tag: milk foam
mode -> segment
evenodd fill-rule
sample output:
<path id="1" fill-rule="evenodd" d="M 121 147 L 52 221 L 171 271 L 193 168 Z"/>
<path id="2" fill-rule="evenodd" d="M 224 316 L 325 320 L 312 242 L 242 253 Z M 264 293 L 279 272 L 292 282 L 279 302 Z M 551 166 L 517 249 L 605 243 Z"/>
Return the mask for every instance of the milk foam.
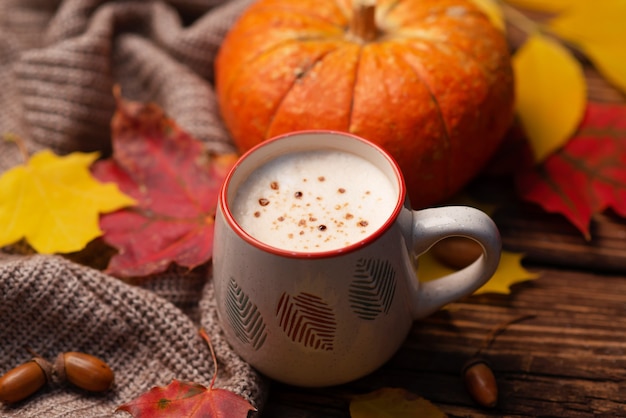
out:
<path id="1" fill-rule="evenodd" d="M 307 252 L 318 252 L 338 249 L 363 240 L 383 225 L 392 213 L 397 202 L 397 191 L 391 181 L 376 167 L 361 157 L 349 153 L 323 150 L 299 152 L 281 156 L 253 172 L 239 187 L 231 208 L 234 218 L 247 233 L 270 246 L 292 251 Z"/>

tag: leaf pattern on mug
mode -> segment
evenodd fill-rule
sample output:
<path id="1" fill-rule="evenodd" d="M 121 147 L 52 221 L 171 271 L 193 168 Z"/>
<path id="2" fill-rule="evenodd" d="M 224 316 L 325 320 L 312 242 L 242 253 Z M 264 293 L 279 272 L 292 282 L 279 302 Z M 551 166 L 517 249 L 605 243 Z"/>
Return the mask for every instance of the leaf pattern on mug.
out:
<path id="1" fill-rule="evenodd" d="M 385 260 L 363 259 L 359 259 L 356 266 L 354 277 L 349 290 L 349 298 L 352 310 L 359 318 L 367 320 L 372 320 L 382 313 L 387 313 L 392 303 L 396 288 L 395 271 L 390 262 Z"/>
<path id="2" fill-rule="evenodd" d="M 332 351 L 333 349 L 336 326 L 335 314 L 329 306 L 320 297 L 307 293 L 300 293 L 294 297 L 287 293 L 283 293 L 278 303 L 276 312 L 280 326 L 293 341 L 302 344 L 306 347 L 321 350 Z"/>
<path id="3" fill-rule="evenodd" d="M 228 285 L 225 302 L 226 312 L 230 323 L 236 335 L 243 344 L 250 344 L 256 351 L 262 346 L 267 336 L 266 325 L 257 307 L 243 291 L 232 277 Z"/>

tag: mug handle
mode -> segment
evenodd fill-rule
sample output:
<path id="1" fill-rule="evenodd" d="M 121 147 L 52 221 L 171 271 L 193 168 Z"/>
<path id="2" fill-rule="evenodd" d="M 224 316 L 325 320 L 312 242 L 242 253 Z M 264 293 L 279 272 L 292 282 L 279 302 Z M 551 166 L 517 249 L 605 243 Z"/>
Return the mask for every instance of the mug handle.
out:
<path id="1" fill-rule="evenodd" d="M 456 272 L 428 282 L 418 283 L 417 292 L 414 297 L 413 310 L 414 319 L 422 318 L 436 311 L 445 305 L 471 294 L 479 288 L 490 279 L 498 267 L 502 245 L 499 231 L 491 218 L 483 212 L 475 208 L 463 206 L 447 206 L 413 211 L 412 234 L 413 249 L 416 256 L 423 254 L 431 247 L 442 239 L 453 236 L 457 236 L 469 238 L 479 243 L 484 253 L 470 265 Z"/>

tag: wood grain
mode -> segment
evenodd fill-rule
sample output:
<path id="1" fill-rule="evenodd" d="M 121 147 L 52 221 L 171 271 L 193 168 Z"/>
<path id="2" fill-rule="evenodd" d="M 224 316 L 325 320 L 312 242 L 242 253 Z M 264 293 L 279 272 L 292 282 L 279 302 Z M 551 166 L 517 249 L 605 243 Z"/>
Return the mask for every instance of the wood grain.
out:
<path id="1" fill-rule="evenodd" d="M 595 215 L 592 219 L 590 226 L 591 239 L 587 239 L 561 215 L 544 213 L 538 206 L 520 204 L 505 207 L 494 214 L 494 218 L 501 232 L 504 246 L 506 250 L 526 253 L 525 259 L 534 262 L 601 271 L 626 272 L 626 220 L 609 212 Z"/>
<path id="2" fill-rule="evenodd" d="M 470 297 L 416 323 L 402 348 L 393 359 L 375 373 L 349 385 L 319 389 L 303 389 L 274 383 L 263 417 L 349 417 L 350 396 L 384 387 L 402 387 L 430 400 L 451 416 L 487 417 L 491 416 L 522 417 L 548 416 L 557 417 L 613 417 L 626 416 L 626 292 L 626 277 L 550 268 L 534 264 L 530 269 L 542 272 L 539 279 L 514 286 L 512 295 L 483 295 Z M 535 317 L 511 325 L 499 334 L 488 350 L 483 353 L 491 363 L 499 384 L 500 398 L 497 408 L 489 410 L 477 406 L 466 393 L 460 375 L 461 366 L 483 343 L 491 328 L 520 315 L 531 315 Z"/>

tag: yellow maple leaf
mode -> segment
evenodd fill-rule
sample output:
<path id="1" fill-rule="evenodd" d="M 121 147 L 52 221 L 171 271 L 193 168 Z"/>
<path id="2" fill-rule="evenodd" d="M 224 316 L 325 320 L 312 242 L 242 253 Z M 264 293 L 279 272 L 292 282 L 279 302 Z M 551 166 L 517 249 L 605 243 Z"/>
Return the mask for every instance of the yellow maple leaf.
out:
<path id="1" fill-rule="evenodd" d="M 626 0 L 604 0 L 599 3 L 586 0 L 584 1 L 575 1 L 568 9 L 549 22 L 549 28 L 560 37 L 578 46 L 607 80 L 626 93 L 626 49 L 623 44 L 626 37 Z"/>
<path id="2" fill-rule="evenodd" d="M 11 244 L 23 238 L 39 253 L 65 253 L 79 251 L 90 241 L 102 234 L 98 224 L 99 214 L 116 210 L 134 204 L 134 200 L 121 192 L 114 183 L 104 184 L 94 180 L 88 168 L 98 157 L 97 153 L 73 153 L 66 156 L 58 156 L 46 149 L 35 154 L 25 164 L 8 169 L 0 178 L 0 246 Z"/>
<path id="3" fill-rule="evenodd" d="M 426 399 L 400 388 L 384 388 L 362 395 L 357 395 L 351 400 L 350 407 L 350 414 L 351 418 L 444 418 L 448 416 L 436 406 Z"/>
<path id="4" fill-rule="evenodd" d="M 473 294 L 490 293 L 494 293 L 509 294 L 511 286 L 516 283 L 534 279 L 539 275 L 528 271 L 520 264 L 524 254 L 502 251 L 499 265 L 495 273 L 489 281 Z M 453 273 L 455 270 L 448 267 L 441 263 L 429 252 L 419 256 L 418 276 L 421 281 L 429 281 Z"/>
<path id="5" fill-rule="evenodd" d="M 501 9 L 497 0 L 471 0 L 475 5 L 481 9 L 481 10 L 497 28 L 503 31 L 505 30 L 504 18 Z"/>
<path id="6" fill-rule="evenodd" d="M 586 84 L 581 64 L 575 59 L 569 51 L 560 44 L 538 33 L 531 35 L 513 57 L 513 65 L 515 76 L 516 100 L 516 110 L 534 153 L 536 163 L 540 162 L 566 143 L 577 128 L 583 116 L 586 104 Z"/>

